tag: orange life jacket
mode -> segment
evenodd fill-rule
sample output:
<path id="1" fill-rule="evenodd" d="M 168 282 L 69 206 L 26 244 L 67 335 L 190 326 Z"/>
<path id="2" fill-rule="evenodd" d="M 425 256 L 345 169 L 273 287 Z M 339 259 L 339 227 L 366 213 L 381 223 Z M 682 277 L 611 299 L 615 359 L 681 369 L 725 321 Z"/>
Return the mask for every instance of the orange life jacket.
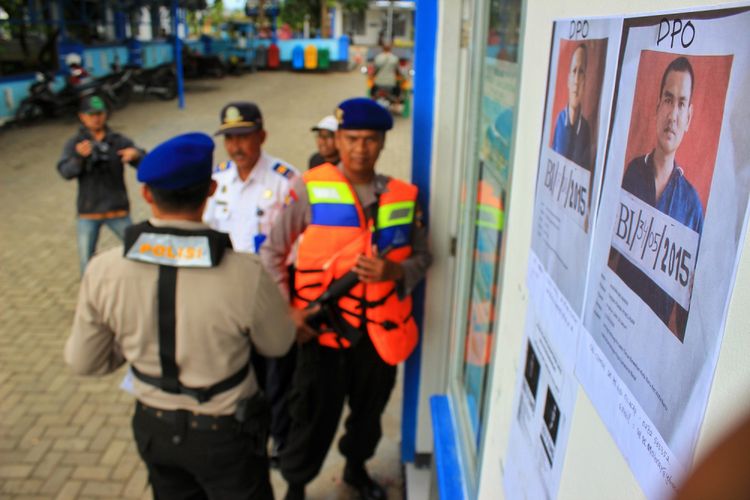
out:
<path id="1" fill-rule="evenodd" d="M 353 188 L 337 167 L 331 164 L 324 164 L 303 173 L 311 208 L 311 220 L 300 239 L 296 264 L 294 306 L 303 308 L 322 294 L 334 279 L 338 279 L 354 267 L 359 255 L 373 256 L 373 244 L 381 252 L 388 247 L 387 260 L 402 262 L 412 254 L 411 235 L 416 209 L 417 187 L 392 178 L 379 198 L 376 220 L 366 220 L 363 209 Z M 353 328 L 367 333 L 381 358 L 388 363 L 394 365 L 406 359 L 416 346 L 418 336 L 417 327 L 412 314 L 412 300 L 410 296 L 399 299 L 394 280 L 370 284 L 358 283 L 344 296 L 338 300 L 337 307 L 342 318 Z M 334 348 L 349 347 L 349 342 L 331 329 L 329 325 L 325 325 L 318 339 L 320 344 Z"/>

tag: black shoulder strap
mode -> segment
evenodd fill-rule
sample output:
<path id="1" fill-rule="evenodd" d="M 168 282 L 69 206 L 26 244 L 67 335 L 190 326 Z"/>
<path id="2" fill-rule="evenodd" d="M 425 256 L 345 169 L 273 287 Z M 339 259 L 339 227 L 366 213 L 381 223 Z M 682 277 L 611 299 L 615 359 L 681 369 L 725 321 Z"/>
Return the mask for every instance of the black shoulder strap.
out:
<path id="1" fill-rule="evenodd" d="M 155 386 L 168 393 L 189 395 L 202 403 L 211 399 L 214 395 L 230 389 L 241 383 L 249 373 L 249 361 L 238 371 L 229 377 L 209 387 L 195 388 L 184 386 L 179 379 L 179 369 L 176 359 L 176 292 L 178 266 L 159 264 L 158 289 L 157 297 L 159 354 L 162 377 L 155 377 L 144 374 L 131 365 L 134 376 L 143 382 Z M 213 231 L 183 231 L 172 228 L 156 228 L 147 222 L 127 228 L 125 239 L 125 255 L 136 242 L 140 235 L 148 232 L 156 234 L 166 234 L 180 236 L 208 236 L 212 265 L 217 265 L 226 248 L 232 248 L 227 235 Z"/>
<path id="2" fill-rule="evenodd" d="M 177 268 L 160 264 L 158 283 L 158 328 L 159 352 L 162 374 L 160 386 L 164 391 L 172 393 L 179 393 L 179 369 L 176 363 L 176 303 L 175 299 L 176 291 Z"/>

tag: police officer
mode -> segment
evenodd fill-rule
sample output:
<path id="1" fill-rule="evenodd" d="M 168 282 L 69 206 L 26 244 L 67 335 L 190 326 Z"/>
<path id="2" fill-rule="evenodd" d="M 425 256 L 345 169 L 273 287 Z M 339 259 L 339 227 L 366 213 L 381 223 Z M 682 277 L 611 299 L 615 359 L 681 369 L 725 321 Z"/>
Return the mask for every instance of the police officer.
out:
<path id="1" fill-rule="evenodd" d="M 342 161 L 337 165 L 327 163 L 307 171 L 293 185 L 295 201 L 279 217 L 261 251 L 261 259 L 284 291 L 287 282 L 285 262 L 297 238 L 301 235 L 295 264 L 296 273 L 291 296 L 295 307 L 304 308 L 334 290 L 351 269 L 355 274 L 352 288 L 338 298 L 324 302 L 317 337 L 300 345 L 290 398 L 292 425 L 285 450 L 281 454 L 281 472 L 289 485 L 287 499 L 303 498 L 305 485 L 317 475 L 335 434 L 344 403 L 348 399 L 350 413 L 346 421 L 346 432 L 339 442 L 339 449 L 347 460 L 342 479 L 367 499 L 386 498 L 386 491 L 371 478 L 365 468 L 365 461 L 372 457 L 382 433 L 380 420 L 395 382 L 397 364 L 407 358 L 417 343 L 418 334 L 411 309 L 411 290 L 423 277 L 431 261 L 416 201 L 418 192 L 415 186 L 375 172 L 375 164 L 384 144 L 386 131 L 393 127 L 390 113 L 371 99 L 356 98 L 343 101 L 337 110 L 338 126 L 336 142 Z"/>
<path id="2" fill-rule="evenodd" d="M 263 119 L 259 106 L 250 102 L 235 102 L 225 105 L 220 114 L 221 124 L 215 135 L 224 136 L 224 146 L 231 160 L 219 164 L 214 168 L 213 177 L 217 184 L 217 191 L 209 200 L 202 219 L 214 229 L 229 234 L 236 251 L 257 253 L 268 233 L 273 222 L 289 200 L 290 183 L 298 174 L 297 170 L 289 164 L 262 151 L 262 147 L 267 135 L 263 125 Z"/>
<path id="3" fill-rule="evenodd" d="M 257 253 L 263 243 L 274 220 L 288 203 L 291 180 L 297 176 L 297 170 L 289 164 L 262 151 L 266 136 L 261 111 L 254 102 L 232 102 L 223 107 L 220 114 L 221 125 L 215 135 L 223 135 L 225 148 L 231 160 L 216 165 L 212 176 L 217 184 L 217 191 L 209 200 L 203 216 L 204 221 L 215 230 L 228 233 L 236 251 Z M 291 349 L 284 357 L 273 359 L 265 359 L 254 352 L 253 361 L 261 386 L 265 391 L 272 405 L 271 435 L 273 439 L 271 453 L 272 465 L 276 466 L 279 451 L 283 448 L 290 423 L 288 415 L 286 394 L 294 368 L 295 350 Z"/>
<path id="4" fill-rule="evenodd" d="M 211 179 L 213 140 L 201 132 L 177 136 L 158 146 L 141 161 L 137 179 L 144 183 L 141 193 L 152 210 L 152 220 L 127 228 L 124 245 L 93 257 L 82 280 L 72 332 L 65 346 L 65 360 L 76 374 L 104 376 L 127 362 L 133 370 L 136 405 L 132 428 L 139 452 L 147 467 L 155 498 L 272 499 L 265 445 L 268 431 L 269 407 L 259 390 L 250 362 L 251 345 L 269 357 L 286 353 L 295 336 L 295 322 L 287 304 L 256 256 L 235 252 L 227 235 L 211 230 L 200 221 L 207 198 L 217 187 Z"/>

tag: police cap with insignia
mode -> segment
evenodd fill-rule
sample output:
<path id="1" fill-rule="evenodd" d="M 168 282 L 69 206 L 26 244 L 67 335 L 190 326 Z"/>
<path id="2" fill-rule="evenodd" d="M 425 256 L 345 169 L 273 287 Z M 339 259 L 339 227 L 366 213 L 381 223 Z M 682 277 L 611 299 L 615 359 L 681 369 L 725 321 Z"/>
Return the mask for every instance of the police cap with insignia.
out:
<path id="1" fill-rule="evenodd" d="M 177 136 L 158 145 L 141 160 L 137 172 L 138 181 L 159 189 L 176 190 L 211 180 L 214 143 L 211 137 L 203 133 L 195 132 Z"/>
<path id="2" fill-rule="evenodd" d="M 259 108 L 255 103 L 249 102 L 233 102 L 228 104 L 221 110 L 220 117 L 221 125 L 214 135 L 239 135 L 248 134 L 263 129 L 263 120 L 261 112 Z"/>
<path id="3" fill-rule="evenodd" d="M 346 100 L 340 103 L 336 111 L 336 117 L 338 121 L 338 128 L 346 130 L 370 130 L 385 131 L 390 130 L 393 126 L 393 121 L 389 111 L 372 99 L 359 97 Z"/>

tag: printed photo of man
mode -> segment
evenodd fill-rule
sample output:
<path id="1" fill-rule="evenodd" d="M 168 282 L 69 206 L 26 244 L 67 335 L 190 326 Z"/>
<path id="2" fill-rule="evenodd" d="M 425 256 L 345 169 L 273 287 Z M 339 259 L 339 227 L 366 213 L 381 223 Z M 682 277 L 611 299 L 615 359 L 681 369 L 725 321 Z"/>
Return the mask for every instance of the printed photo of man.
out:
<path id="1" fill-rule="evenodd" d="M 555 126 L 552 149 L 582 167 L 590 171 L 592 167 L 591 148 L 591 132 L 589 123 L 583 115 L 582 106 L 586 83 L 586 74 L 588 63 L 588 50 L 585 44 L 581 43 L 573 51 L 570 61 L 567 79 L 568 100 L 566 105 L 558 115 Z"/>
<path id="2" fill-rule="evenodd" d="M 692 65 L 686 57 L 677 57 L 669 63 L 662 75 L 656 112 L 656 130 L 655 145 L 651 152 L 633 159 L 627 166 L 622 183 L 622 188 L 700 235 L 702 230 L 704 216 L 702 203 L 695 188 L 685 176 L 684 170 L 676 162 L 675 155 L 690 127 L 694 112 L 692 99 L 696 81 Z M 687 311 L 631 262 L 624 258 L 619 258 L 613 269 L 630 289 L 634 291 L 682 341 L 687 320 Z"/>

